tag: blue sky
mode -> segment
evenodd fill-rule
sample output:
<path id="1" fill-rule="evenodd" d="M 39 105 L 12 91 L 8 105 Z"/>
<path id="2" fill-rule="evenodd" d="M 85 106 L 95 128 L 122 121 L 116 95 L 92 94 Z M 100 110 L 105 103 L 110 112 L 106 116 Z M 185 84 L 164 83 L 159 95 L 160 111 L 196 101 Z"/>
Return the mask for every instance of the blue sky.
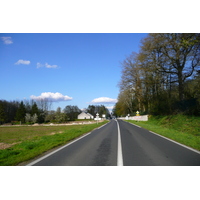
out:
<path id="1" fill-rule="evenodd" d="M 117 85 L 120 80 L 121 72 L 120 63 L 133 51 L 138 52 L 141 39 L 147 36 L 147 34 L 131 33 L 54 33 L 15 33 L 11 34 L 5 33 L 0 33 L 0 68 L 1 73 L 0 86 L 0 99 L 11 100 L 37 99 L 41 97 L 47 97 L 52 99 L 53 103 L 52 109 L 56 109 L 59 105 L 62 109 L 67 105 L 77 105 L 80 109 L 87 108 L 89 104 L 101 104 L 111 108 L 115 104 L 119 91 Z"/>

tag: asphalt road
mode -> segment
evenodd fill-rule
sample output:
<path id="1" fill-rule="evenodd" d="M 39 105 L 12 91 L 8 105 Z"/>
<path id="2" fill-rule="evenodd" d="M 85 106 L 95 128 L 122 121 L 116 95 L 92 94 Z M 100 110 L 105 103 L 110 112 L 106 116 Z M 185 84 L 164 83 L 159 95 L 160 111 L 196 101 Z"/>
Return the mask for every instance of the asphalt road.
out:
<path id="1" fill-rule="evenodd" d="M 127 166 L 196 166 L 200 166 L 200 152 L 195 152 L 187 148 L 177 144 L 164 138 L 152 133 L 149 131 L 126 122 L 119 120 L 119 123 L 121 131 L 122 149 L 123 153 L 124 165 Z"/>
<path id="2" fill-rule="evenodd" d="M 28 164 L 28 165 L 39 166 L 115 166 L 117 165 L 132 166 L 200 166 L 200 153 L 197 151 L 193 151 L 180 145 L 154 134 L 147 130 L 128 123 L 121 120 L 111 120 L 109 123 L 87 134 L 82 137 L 43 157 Z"/>

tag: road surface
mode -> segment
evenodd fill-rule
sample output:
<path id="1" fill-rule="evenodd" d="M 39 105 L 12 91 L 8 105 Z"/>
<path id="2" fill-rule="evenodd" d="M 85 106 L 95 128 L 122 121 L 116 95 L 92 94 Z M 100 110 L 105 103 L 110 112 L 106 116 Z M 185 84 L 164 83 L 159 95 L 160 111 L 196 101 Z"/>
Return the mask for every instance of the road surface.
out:
<path id="1" fill-rule="evenodd" d="M 147 130 L 124 121 L 120 120 L 111 120 L 110 122 L 98 129 L 96 129 L 80 138 L 50 153 L 43 157 L 28 164 L 34 166 L 117 166 L 167 166 L 200 166 L 200 152 L 192 150 L 155 134 Z"/>

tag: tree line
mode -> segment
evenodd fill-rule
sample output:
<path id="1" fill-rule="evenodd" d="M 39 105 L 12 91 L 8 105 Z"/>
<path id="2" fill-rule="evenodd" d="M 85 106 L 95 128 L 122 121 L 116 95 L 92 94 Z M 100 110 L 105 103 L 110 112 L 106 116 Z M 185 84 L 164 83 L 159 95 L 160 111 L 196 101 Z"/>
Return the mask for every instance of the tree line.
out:
<path id="1" fill-rule="evenodd" d="M 200 115 L 200 33 L 150 33 L 147 37 L 142 39 L 141 42 L 139 53 L 133 52 L 121 63 L 122 70 L 121 73 L 121 79 L 119 83 L 120 92 L 118 96 L 118 101 L 115 105 L 113 112 L 116 116 L 124 116 L 128 114 L 134 115 L 137 110 L 143 113 L 157 115 L 165 115 L 181 113 L 192 115 Z"/>
<path id="2" fill-rule="evenodd" d="M 64 123 L 68 121 L 72 121 L 76 120 L 78 115 L 82 112 L 78 107 L 78 106 L 71 105 L 67 105 L 63 110 L 59 107 L 55 110 L 51 110 L 51 105 L 52 103 L 46 99 L 42 99 L 39 101 L 30 100 L 18 101 L 12 101 L 0 100 L 0 124 L 10 123 L 13 124 L 22 124 L 47 123 L 51 122 L 54 123 Z M 84 109 L 84 111 L 92 114 L 95 118 L 97 111 L 100 115 L 104 114 L 108 115 L 109 113 L 108 109 L 105 106 L 101 105 L 89 105 L 87 109 Z"/>

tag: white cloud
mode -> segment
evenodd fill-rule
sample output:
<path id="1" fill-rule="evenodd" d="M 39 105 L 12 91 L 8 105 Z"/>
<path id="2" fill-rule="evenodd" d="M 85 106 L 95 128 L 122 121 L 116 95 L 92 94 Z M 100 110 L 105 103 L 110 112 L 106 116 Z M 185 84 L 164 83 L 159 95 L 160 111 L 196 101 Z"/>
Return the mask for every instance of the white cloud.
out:
<path id="1" fill-rule="evenodd" d="M 1 38 L 4 43 L 4 44 L 9 45 L 7 44 L 12 44 L 13 43 L 11 37 L 1 37 Z"/>
<path id="2" fill-rule="evenodd" d="M 114 106 L 107 106 L 105 107 L 109 110 L 113 110 Z"/>
<path id="3" fill-rule="evenodd" d="M 115 104 L 117 101 L 117 99 L 114 99 L 106 97 L 99 97 L 101 98 L 97 98 L 91 101 L 93 102 L 90 103 L 101 104 Z"/>
<path id="4" fill-rule="evenodd" d="M 31 99 L 36 100 L 46 99 L 53 102 L 64 101 L 68 101 L 73 99 L 73 98 L 66 95 L 64 96 L 63 94 L 56 92 L 57 93 L 45 92 L 43 94 L 42 92 L 40 96 L 36 96 L 32 95 L 30 97 Z"/>
<path id="5" fill-rule="evenodd" d="M 40 63 L 37 63 L 37 68 L 44 67 L 44 65 Z"/>
<path id="6" fill-rule="evenodd" d="M 26 60 L 19 60 L 14 64 L 17 65 L 21 64 L 28 65 L 30 64 L 30 61 Z"/>
<path id="7" fill-rule="evenodd" d="M 47 63 L 45 63 L 45 67 L 48 68 L 58 68 L 58 66 L 56 65 L 50 65 Z"/>
<path id="8" fill-rule="evenodd" d="M 58 68 L 60 66 L 56 65 L 49 65 L 48 63 L 42 64 L 38 62 L 37 64 L 37 68 L 45 67 L 46 68 Z"/>

